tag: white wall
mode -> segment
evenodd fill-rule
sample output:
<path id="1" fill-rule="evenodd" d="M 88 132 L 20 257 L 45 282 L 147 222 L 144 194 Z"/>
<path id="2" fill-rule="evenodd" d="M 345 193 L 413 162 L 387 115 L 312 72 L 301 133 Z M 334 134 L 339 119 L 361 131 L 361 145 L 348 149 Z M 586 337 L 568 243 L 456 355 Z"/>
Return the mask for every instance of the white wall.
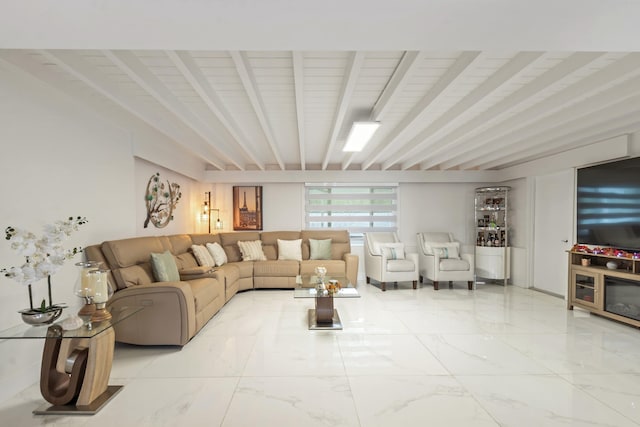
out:
<path id="1" fill-rule="evenodd" d="M 136 228 L 136 235 L 140 236 L 206 232 L 206 230 L 200 228 L 200 208 L 204 201 L 204 191 L 202 185 L 195 181 L 180 174 L 142 159 L 136 158 L 134 163 L 135 169 L 135 180 L 132 187 L 135 196 L 134 203 L 136 210 L 135 222 Z M 177 183 L 180 187 L 181 196 L 173 212 L 173 219 L 165 227 L 159 228 L 155 227 L 150 221 L 146 229 L 144 225 L 147 214 L 145 199 L 147 188 L 149 181 L 156 173 L 160 173 L 160 180 L 167 186 L 171 183 Z"/>
<path id="2" fill-rule="evenodd" d="M 470 246 L 474 244 L 474 231 L 473 227 L 474 215 L 474 190 L 477 185 L 467 184 L 449 184 L 436 183 L 432 184 L 401 184 L 399 188 L 399 196 L 400 200 L 398 225 L 399 229 L 399 237 L 407 246 L 407 250 L 415 252 L 417 243 L 416 236 L 417 232 L 432 231 L 448 231 L 453 233 L 455 238 L 465 245 Z"/>
<path id="3" fill-rule="evenodd" d="M 73 234 L 65 247 L 84 246 L 112 239 L 151 234 L 163 234 L 195 231 L 199 225 L 194 219 L 203 194 L 211 186 L 198 183 L 180 174 L 142 160 L 135 160 L 132 145 L 150 146 L 154 141 L 140 141 L 139 137 L 158 137 L 155 133 L 142 128 L 129 130 L 108 122 L 103 115 L 95 114 L 36 80 L 14 70 L 10 65 L 0 62 L 0 138 L 2 161 L 0 172 L 0 193 L 4 197 L 0 207 L 0 230 L 10 226 L 25 228 L 40 236 L 44 225 L 69 216 L 86 216 L 89 222 Z M 42 342 L 35 340 L 0 340 L 0 402 L 39 380 Z M 179 202 L 174 221 L 165 229 L 141 228 L 145 215 L 144 193 L 149 176 L 159 170 L 162 178 L 178 181 L 182 187 L 183 199 Z M 29 306 L 27 288 L 0 275 L 0 331 L 20 323 L 18 310 Z M 53 278 L 53 302 L 79 303 L 72 290 L 78 275 L 74 263 L 81 260 L 81 255 L 66 264 Z M 12 251 L 5 239 L 0 246 L 0 268 L 23 264 L 24 258 Z M 34 302 L 40 301 L 46 294 L 46 280 L 33 284 Z"/>

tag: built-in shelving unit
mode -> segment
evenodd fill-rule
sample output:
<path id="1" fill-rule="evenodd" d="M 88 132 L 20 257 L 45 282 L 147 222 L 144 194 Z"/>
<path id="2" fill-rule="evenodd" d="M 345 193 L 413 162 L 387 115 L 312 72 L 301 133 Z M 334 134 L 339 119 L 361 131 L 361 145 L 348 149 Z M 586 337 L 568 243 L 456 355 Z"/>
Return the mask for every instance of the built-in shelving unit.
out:
<path id="1" fill-rule="evenodd" d="M 500 186 L 498 187 L 484 187 L 475 189 L 475 223 L 476 237 L 475 258 L 476 274 L 477 278 L 481 278 L 497 280 L 503 280 L 506 286 L 510 277 L 509 217 L 509 206 L 508 201 L 510 187 Z"/>
<path id="2" fill-rule="evenodd" d="M 640 328 L 640 259 L 632 256 L 632 258 L 574 251 L 569 251 L 569 283 L 567 308 L 571 310 L 576 306 L 596 314 L 635 326 Z"/>

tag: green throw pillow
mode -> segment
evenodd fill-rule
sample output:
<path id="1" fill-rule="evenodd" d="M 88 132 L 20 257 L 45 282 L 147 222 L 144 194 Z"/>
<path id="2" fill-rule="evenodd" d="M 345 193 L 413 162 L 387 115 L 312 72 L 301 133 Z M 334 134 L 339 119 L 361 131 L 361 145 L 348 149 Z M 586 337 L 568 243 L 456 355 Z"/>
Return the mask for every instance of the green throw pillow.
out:
<path id="1" fill-rule="evenodd" d="M 332 239 L 322 239 L 324 240 L 309 239 L 310 249 L 310 260 L 331 260 L 331 247 Z"/>
<path id="2" fill-rule="evenodd" d="M 160 282 L 179 281 L 180 277 L 174 257 L 168 250 L 163 253 L 151 253 L 151 262 L 153 271 L 156 281 Z"/>

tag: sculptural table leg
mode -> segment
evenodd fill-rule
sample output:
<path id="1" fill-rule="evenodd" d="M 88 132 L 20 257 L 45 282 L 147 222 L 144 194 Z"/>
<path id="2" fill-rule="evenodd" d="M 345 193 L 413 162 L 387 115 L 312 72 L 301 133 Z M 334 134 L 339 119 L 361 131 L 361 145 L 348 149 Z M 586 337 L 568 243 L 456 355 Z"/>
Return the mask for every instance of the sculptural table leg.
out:
<path id="1" fill-rule="evenodd" d="M 115 333 L 113 328 L 109 328 L 90 338 L 61 338 L 61 331 L 56 330 L 59 326 L 55 325 L 50 328 L 50 335 L 45 342 L 41 371 L 41 392 L 44 398 L 55 406 L 44 409 L 39 409 L 33 412 L 38 415 L 54 413 L 80 414 L 95 414 L 104 404 L 120 390 L 122 386 L 107 386 L 112 365 L 115 340 Z"/>
<path id="2" fill-rule="evenodd" d="M 333 297 L 316 297 L 316 320 L 317 324 L 332 324 L 334 314 Z"/>

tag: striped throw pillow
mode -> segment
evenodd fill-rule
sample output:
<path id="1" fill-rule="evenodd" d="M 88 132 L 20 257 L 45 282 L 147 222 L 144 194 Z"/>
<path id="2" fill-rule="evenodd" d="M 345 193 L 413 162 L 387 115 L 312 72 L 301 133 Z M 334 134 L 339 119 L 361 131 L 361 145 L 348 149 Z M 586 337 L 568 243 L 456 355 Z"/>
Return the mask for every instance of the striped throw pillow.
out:
<path id="1" fill-rule="evenodd" d="M 262 249 L 262 240 L 257 240 L 255 241 L 238 241 L 238 246 L 241 252 L 243 261 L 254 261 L 265 260 L 267 259 Z"/>

